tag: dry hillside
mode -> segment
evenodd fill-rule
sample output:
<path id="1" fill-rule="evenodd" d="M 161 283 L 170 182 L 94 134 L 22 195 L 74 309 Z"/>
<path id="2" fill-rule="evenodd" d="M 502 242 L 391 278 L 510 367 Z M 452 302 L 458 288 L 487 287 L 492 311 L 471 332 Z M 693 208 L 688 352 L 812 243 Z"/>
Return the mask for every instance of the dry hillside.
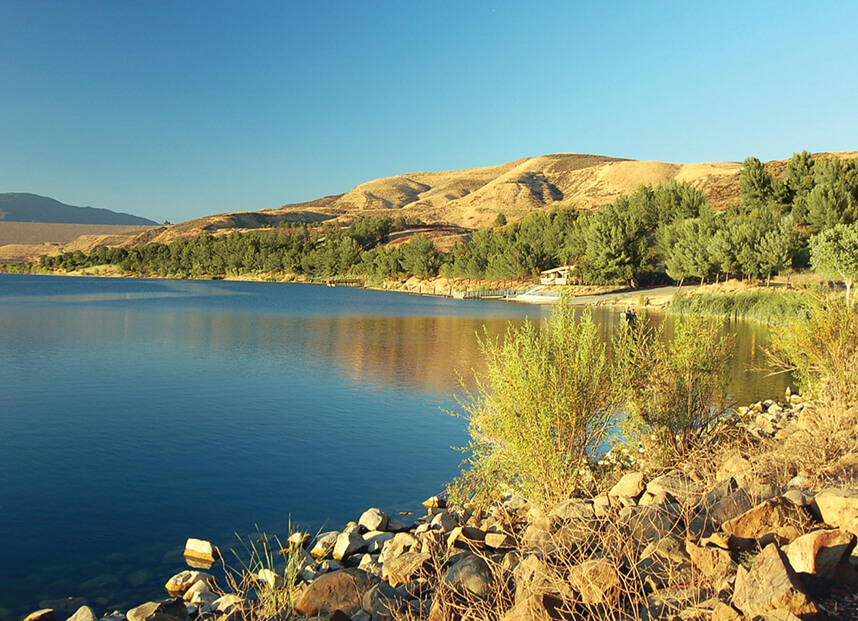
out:
<path id="1" fill-rule="evenodd" d="M 151 241 L 165 243 L 180 238 L 190 238 L 207 232 L 216 233 L 276 226 L 281 222 L 293 220 L 315 222 L 332 219 L 347 222 L 359 216 L 384 215 L 417 218 L 430 225 L 428 231 L 444 248 L 468 231 L 490 225 L 500 212 L 513 221 L 534 210 L 568 205 L 584 209 L 596 209 L 642 185 L 654 186 L 674 180 L 690 184 L 704 191 L 717 209 L 739 202 L 738 178 L 740 162 L 682 164 L 631 160 L 580 154 L 556 154 L 522 159 L 495 166 L 443 172 L 415 172 L 366 182 L 341 195 L 334 195 L 303 203 L 285 205 L 278 209 L 218 214 L 167 227 L 159 227 L 137 234 L 81 237 L 65 247 L 69 250 L 89 250 L 100 245 L 132 245 Z M 775 175 L 782 176 L 789 160 L 777 160 L 765 164 Z M 28 249 L 18 247 L 13 254 L 39 255 L 45 248 L 34 246 Z M 855 158 L 858 152 L 834 153 L 841 158 Z M 11 254 L 0 244 L 0 262 Z"/>

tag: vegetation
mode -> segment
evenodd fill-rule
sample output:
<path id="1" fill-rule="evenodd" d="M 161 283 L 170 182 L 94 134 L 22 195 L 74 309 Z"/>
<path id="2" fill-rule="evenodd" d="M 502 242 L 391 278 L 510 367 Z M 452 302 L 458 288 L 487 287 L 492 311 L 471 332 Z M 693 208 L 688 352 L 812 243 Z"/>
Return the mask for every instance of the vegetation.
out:
<path id="1" fill-rule="evenodd" d="M 586 312 L 578 319 L 570 305 L 561 302 L 541 331 L 531 323 L 509 331 L 504 341 L 482 341 L 487 368 L 477 391 L 460 404 L 470 423 L 471 441 L 468 468 L 456 483 L 456 496 L 488 498 L 501 489 L 513 489 L 539 505 L 549 506 L 585 487 L 597 461 L 609 426 L 621 410 L 628 412 L 626 426 L 636 441 L 644 441 L 653 464 L 668 465 L 682 459 L 690 450 L 705 440 L 713 422 L 721 418 L 726 410 L 726 374 L 732 343 L 718 334 L 717 325 L 700 318 L 680 318 L 670 343 L 643 318 L 634 327 L 624 323 L 613 339 L 613 354 L 611 358 L 590 313 Z"/>
<path id="2" fill-rule="evenodd" d="M 756 158 L 747 158 L 740 170 L 741 204 L 721 211 L 714 210 L 701 190 L 674 181 L 655 188 L 641 187 L 594 213 L 567 207 L 531 213 L 521 221 L 509 223 L 501 213 L 490 228 L 479 231 L 447 253 L 440 252 L 426 235 L 416 235 L 402 245 L 386 244 L 391 232 L 415 224 L 402 218 L 362 217 L 347 227 L 290 223 L 273 230 L 259 230 L 222 236 L 208 234 L 195 239 L 125 248 L 99 248 L 89 254 L 74 252 L 40 260 L 43 268 L 69 271 L 101 264 L 115 264 L 120 270 L 147 276 L 194 277 L 262 274 L 298 275 L 312 278 L 361 277 L 376 281 L 414 276 L 499 280 L 528 279 L 558 265 L 574 265 L 573 280 L 583 283 L 635 285 L 672 279 L 681 285 L 690 278 L 700 283 L 730 277 L 769 283 L 773 276 L 806 265 L 814 248 L 814 267 L 832 278 L 846 282 L 850 292 L 856 271 L 853 259 L 858 213 L 858 163 L 831 157 L 816 157 L 804 152 L 794 154 L 781 178 L 776 177 Z"/>
<path id="3" fill-rule="evenodd" d="M 732 340 L 719 335 L 718 326 L 710 320 L 699 317 L 682 317 L 676 322 L 672 339 L 666 340 L 662 328 L 654 329 L 647 322 L 639 321 L 634 329 L 620 332 L 620 346 L 617 351 L 618 363 L 623 372 L 622 383 L 626 391 L 625 407 L 627 414 L 624 426 L 636 442 L 642 443 L 652 465 L 671 465 L 681 460 L 707 437 L 713 425 L 726 412 L 727 365 L 732 353 Z"/>
<path id="4" fill-rule="evenodd" d="M 825 276 L 846 283 L 846 305 L 852 305 L 851 294 L 852 285 L 858 277 L 858 222 L 850 225 L 838 224 L 831 229 L 824 231 L 813 238 L 811 249 L 811 259 L 814 269 Z"/>
<path id="5" fill-rule="evenodd" d="M 458 482 L 459 495 L 487 498 L 502 488 L 509 487 L 522 493 L 533 502 L 548 506 L 570 495 L 579 485 L 582 473 L 587 472 L 592 456 L 604 439 L 605 432 L 619 404 L 613 368 L 591 313 L 584 313 L 578 321 L 571 305 L 560 303 L 542 329 L 529 322 L 518 328 L 510 328 L 504 340 L 482 340 L 481 345 L 486 358 L 487 370 L 476 395 L 471 395 L 461 405 L 470 423 L 471 438 L 469 468 Z"/>
<path id="6" fill-rule="evenodd" d="M 796 291 L 764 290 L 752 290 L 734 293 L 712 294 L 696 294 L 692 296 L 680 294 L 675 295 L 668 310 L 670 314 L 749 319 L 775 323 L 807 318 L 811 311 L 808 296 Z"/>

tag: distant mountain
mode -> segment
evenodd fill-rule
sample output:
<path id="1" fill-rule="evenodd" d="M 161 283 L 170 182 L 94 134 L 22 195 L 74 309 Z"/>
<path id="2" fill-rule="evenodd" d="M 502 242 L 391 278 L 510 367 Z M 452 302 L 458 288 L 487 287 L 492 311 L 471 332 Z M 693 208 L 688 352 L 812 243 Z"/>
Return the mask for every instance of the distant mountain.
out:
<path id="1" fill-rule="evenodd" d="M 53 223 L 110 225 L 157 225 L 154 221 L 144 218 L 124 213 L 120 213 L 101 208 L 71 206 L 51 198 L 27 193 L 0 193 L 0 222 L 30 222 Z"/>

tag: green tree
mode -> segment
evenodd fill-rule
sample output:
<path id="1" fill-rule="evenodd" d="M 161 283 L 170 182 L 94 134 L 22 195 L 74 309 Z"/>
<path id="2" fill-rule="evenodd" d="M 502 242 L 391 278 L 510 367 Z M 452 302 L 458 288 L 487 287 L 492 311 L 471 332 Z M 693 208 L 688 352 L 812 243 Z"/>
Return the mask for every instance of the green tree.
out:
<path id="1" fill-rule="evenodd" d="M 762 163 L 756 157 L 749 157 L 742 164 L 739 174 L 739 181 L 742 204 L 745 209 L 750 209 L 764 205 L 773 197 L 774 184 L 771 176 L 765 169 Z"/>
<path id="2" fill-rule="evenodd" d="M 840 224 L 811 238 L 811 262 L 814 269 L 828 278 L 844 282 L 847 290 L 846 295 L 847 306 L 852 306 L 851 289 L 853 284 L 858 276 L 858 224 L 845 225 Z"/>
<path id="3" fill-rule="evenodd" d="M 849 223 L 855 221 L 855 210 L 851 203 L 850 197 L 842 183 L 826 181 L 815 186 L 807 198 L 807 220 L 809 230 L 813 233 L 818 233 L 841 223 Z"/>

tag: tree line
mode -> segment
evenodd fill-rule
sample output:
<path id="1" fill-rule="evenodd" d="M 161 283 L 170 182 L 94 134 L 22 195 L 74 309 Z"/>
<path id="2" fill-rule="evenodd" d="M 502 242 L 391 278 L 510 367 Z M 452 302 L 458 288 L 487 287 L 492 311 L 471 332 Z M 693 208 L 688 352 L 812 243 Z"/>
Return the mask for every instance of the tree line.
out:
<path id="1" fill-rule="evenodd" d="M 418 234 L 402 245 L 386 244 L 391 232 L 410 225 L 401 218 L 364 217 L 343 228 L 328 223 L 221 235 L 204 234 L 194 239 L 124 248 L 98 248 L 90 253 L 74 252 L 40 259 L 42 267 L 69 270 L 109 263 L 139 275 L 179 277 L 230 276 L 249 274 L 292 274 L 315 278 L 342 276 L 365 277 L 375 281 L 411 276 L 500 280 L 527 279 L 558 265 L 572 265 L 574 278 L 587 283 L 627 283 L 631 285 L 649 282 L 717 279 L 730 276 L 752 280 L 767 279 L 786 270 L 810 265 L 811 248 L 830 265 L 832 252 L 823 250 L 818 241 L 852 239 L 858 201 L 858 163 L 831 157 L 814 158 L 805 151 L 795 154 L 780 177 L 774 175 L 756 158 L 745 159 L 739 174 L 741 201 L 737 206 L 715 211 L 702 190 L 674 181 L 654 188 L 644 187 L 618 198 L 598 213 L 566 207 L 531 213 L 521 221 L 508 224 L 501 215 L 492 227 L 478 231 L 446 253 L 438 250 L 429 236 Z M 839 268 L 830 268 L 826 273 L 835 274 Z M 842 249 L 832 255 L 844 256 Z"/>

